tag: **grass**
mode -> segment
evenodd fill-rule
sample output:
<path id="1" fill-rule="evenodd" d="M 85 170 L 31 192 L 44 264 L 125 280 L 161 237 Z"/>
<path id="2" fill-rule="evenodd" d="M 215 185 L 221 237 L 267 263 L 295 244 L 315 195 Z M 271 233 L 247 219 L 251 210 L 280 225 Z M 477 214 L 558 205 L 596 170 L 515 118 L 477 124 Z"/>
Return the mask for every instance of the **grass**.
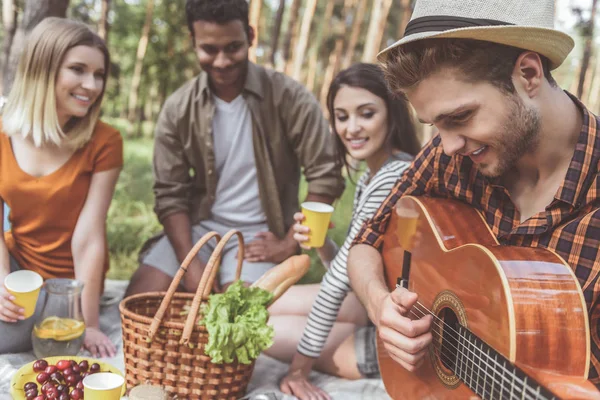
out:
<path id="1" fill-rule="evenodd" d="M 148 139 L 126 139 L 124 149 L 125 164 L 120 176 L 108 215 L 107 232 L 110 252 L 111 266 L 108 277 L 112 279 L 128 280 L 138 266 L 138 252 L 145 241 L 154 234 L 162 229 L 153 211 L 154 200 L 152 190 L 152 141 Z M 353 197 L 355 185 L 348 180 L 346 189 L 341 199 L 337 201 L 332 219 L 335 227 L 330 230 L 329 236 L 340 245 L 344 241 L 352 213 Z M 320 281 L 325 271 L 315 250 L 307 251 L 311 258 L 311 268 L 299 283 L 315 283 Z M 300 189 L 299 198 L 304 199 L 306 192 L 306 183 L 302 180 Z"/>

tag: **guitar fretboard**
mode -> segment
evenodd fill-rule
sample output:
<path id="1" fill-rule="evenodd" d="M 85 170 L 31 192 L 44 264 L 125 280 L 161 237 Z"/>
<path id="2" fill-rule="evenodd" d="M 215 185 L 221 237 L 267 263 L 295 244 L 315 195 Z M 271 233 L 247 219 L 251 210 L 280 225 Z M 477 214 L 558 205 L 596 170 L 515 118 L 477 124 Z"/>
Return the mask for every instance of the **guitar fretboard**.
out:
<path id="1" fill-rule="evenodd" d="M 483 399 L 495 400 L 499 399 L 514 400 L 543 400 L 558 399 L 555 395 L 543 387 L 517 367 L 460 324 L 457 324 L 455 330 L 458 334 L 444 340 L 440 349 L 442 353 L 446 355 L 444 363 L 475 393 Z"/>

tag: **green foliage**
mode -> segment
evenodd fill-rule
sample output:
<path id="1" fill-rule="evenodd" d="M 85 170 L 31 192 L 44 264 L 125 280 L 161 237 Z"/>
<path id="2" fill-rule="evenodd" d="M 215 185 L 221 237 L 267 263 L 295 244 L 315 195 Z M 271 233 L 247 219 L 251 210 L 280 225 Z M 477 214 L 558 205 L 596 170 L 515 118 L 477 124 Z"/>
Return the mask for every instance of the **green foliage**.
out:
<path id="1" fill-rule="evenodd" d="M 138 266 L 138 252 L 146 240 L 162 229 L 153 211 L 152 174 L 152 141 L 148 139 L 125 139 L 124 155 L 125 163 L 118 182 L 108 216 L 107 229 L 111 266 L 108 277 L 114 279 L 129 279 Z M 352 210 L 355 185 L 347 180 L 347 187 L 342 197 L 337 201 L 332 219 L 334 226 L 329 233 L 330 237 L 340 246 L 343 242 L 347 232 Z M 311 250 L 307 253 L 311 258 L 311 268 L 299 283 L 315 283 L 320 281 L 325 271 L 315 250 Z M 299 198 L 304 199 L 306 195 L 307 187 L 306 183 L 302 179 Z M 128 123 L 121 120 L 104 119 L 114 126 L 122 126 Z"/>
<path id="2" fill-rule="evenodd" d="M 107 232 L 111 262 L 111 268 L 108 276 L 113 279 L 129 279 L 138 266 L 137 255 L 143 243 L 162 228 L 158 222 L 153 210 L 152 177 L 151 161 L 152 157 L 152 142 L 148 140 L 126 140 L 124 150 L 125 165 L 118 182 L 108 215 Z"/>

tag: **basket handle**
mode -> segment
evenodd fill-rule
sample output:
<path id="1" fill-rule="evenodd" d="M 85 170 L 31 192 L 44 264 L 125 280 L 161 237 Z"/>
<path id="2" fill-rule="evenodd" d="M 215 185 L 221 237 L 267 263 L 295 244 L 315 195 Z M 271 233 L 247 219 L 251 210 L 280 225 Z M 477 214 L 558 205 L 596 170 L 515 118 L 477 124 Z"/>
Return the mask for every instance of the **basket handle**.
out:
<path id="1" fill-rule="evenodd" d="M 194 245 L 185 258 L 170 285 L 151 323 L 148 334 L 148 340 L 152 340 L 158 329 L 164 317 L 164 315 L 171 301 L 173 296 L 177 289 L 189 265 L 200 250 L 208 241 L 214 237 L 216 238 L 218 244 L 221 240 L 220 236 L 215 230 L 207 233 Z M 205 272 L 201 278 L 204 279 Z"/>
<path id="2" fill-rule="evenodd" d="M 209 295 L 219 268 L 223 249 L 229 240 L 235 235 L 237 235 L 239 248 L 237 256 L 237 263 L 235 279 L 236 281 L 240 279 L 242 266 L 244 258 L 244 241 L 242 233 L 238 230 L 232 229 L 224 235 L 215 248 L 206 266 L 191 305 L 189 313 L 185 323 L 183 333 L 180 342 L 182 344 L 187 344 L 192 333 L 200 305 L 203 299 L 207 299 Z"/>

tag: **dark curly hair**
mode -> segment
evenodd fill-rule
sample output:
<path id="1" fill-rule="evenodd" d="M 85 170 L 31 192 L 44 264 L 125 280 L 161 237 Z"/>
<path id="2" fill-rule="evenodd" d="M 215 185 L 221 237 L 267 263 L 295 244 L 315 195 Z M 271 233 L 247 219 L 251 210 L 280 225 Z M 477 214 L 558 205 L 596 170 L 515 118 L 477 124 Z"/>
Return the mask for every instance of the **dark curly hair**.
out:
<path id="1" fill-rule="evenodd" d="M 215 22 L 219 24 L 223 24 L 235 20 L 241 20 L 248 35 L 250 34 L 249 21 L 249 8 L 246 0 L 186 0 L 186 14 L 188 27 L 191 35 L 194 36 L 193 23 L 197 21 L 204 21 Z"/>

